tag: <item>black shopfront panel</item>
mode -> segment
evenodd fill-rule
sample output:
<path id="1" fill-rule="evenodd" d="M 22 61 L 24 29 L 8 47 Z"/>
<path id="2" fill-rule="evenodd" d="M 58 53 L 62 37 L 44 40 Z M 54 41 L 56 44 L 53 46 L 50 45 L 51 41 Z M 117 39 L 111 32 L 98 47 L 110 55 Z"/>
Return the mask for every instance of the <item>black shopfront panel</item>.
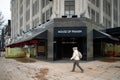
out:
<path id="1" fill-rule="evenodd" d="M 73 52 L 72 47 L 73 47 L 77 46 L 78 48 L 83 54 L 84 55 L 86 56 L 87 55 L 83 53 L 86 53 L 86 44 L 87 46 L 86 38 L 87 30 L 86 32 L 86 27 L 55 27 L 54 30 L 54 58 L 56 59 L 69 58 L 71 57 Z"/>

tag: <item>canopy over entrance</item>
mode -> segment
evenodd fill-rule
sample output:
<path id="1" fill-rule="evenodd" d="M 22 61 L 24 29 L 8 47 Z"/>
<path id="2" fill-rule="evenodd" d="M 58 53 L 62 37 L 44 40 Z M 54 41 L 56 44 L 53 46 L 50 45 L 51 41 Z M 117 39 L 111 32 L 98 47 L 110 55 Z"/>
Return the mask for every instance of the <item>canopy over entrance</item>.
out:
<path id="1" fill-rule="evenodd" d="M 94 28 L 93 33 L 93 39 L 108 39 L 116 41 L 119 41 L 119 39 L 114 37 L 109 34 L 105 33 L 106 32 L 95 30 Z"/>

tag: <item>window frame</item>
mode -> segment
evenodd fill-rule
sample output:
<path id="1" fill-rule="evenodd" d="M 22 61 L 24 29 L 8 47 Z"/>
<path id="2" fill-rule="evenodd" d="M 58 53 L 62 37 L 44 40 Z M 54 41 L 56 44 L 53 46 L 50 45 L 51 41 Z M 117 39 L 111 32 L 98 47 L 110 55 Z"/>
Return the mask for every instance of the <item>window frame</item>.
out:
<path id="1" fill-rule="evenodd" d="M 64 5 L 65 9 L 64 7 L 64 14 L 69 17 L 72 17 L 72 15 L 75 15 L 75 0 L 65 0 Z"/>

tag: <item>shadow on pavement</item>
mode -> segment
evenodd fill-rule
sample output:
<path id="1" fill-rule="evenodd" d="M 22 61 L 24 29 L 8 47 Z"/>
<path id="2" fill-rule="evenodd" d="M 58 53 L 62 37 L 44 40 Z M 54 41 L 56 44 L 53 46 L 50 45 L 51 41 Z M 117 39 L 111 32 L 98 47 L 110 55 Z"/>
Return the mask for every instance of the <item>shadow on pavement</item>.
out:
<path id="1" fill-rule="evenodd" d="M 98 60 L 100 61 L 105 62 L 111 62 L 109 63 L 120 61 L 120 58 L 112 57 L 108 58 L 104 58 Z"/>
<path id="2" fill-rule="evenodd" d="M 8 59 L 13 59 L 19 62 L 26 63 L 32 63 L 36 62 L 36 60 L 29 58 L 5 58 Z"/>

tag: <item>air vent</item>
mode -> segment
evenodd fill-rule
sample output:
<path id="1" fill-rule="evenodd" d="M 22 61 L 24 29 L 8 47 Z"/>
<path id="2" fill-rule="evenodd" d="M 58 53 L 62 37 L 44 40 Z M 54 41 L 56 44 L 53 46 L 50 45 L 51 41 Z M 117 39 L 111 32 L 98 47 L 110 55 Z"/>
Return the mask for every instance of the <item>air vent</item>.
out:
<path id="1" fill-rule="evenodd" d="M 72 18 L 77 18 L 77 15 L 72 15 Z"/>
<path id="2" fill-rule="evenodd" d="M 62 18 L 67 18 L 67 16 L 65 15 L 63 15 Z"/>

